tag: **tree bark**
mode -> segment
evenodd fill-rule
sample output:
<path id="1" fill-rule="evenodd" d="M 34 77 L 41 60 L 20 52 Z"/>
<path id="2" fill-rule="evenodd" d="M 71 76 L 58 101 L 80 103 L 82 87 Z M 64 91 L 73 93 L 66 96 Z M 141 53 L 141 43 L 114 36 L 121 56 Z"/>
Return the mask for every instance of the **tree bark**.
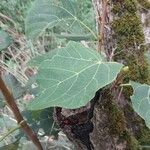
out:
<path id="1" fill-rule="evenodd" d="M 132 94 L 132 88 L 130 87 L 123 88 L 118 85 L 121 83 L 128 83 L 129 80 L 132 80 L 143 83 L 150 83 L 150 74 L 147 61 L 145 57 L 145 53 L 148 49 L 145 45 L 145 36 L 149 35 L 144 31 L 148 28 L 141 24 L 141 14 L 144 13 L 146 8 L 146 15 L 149 14 L 149 5 L 150 5 L 148 0 L 144 0 L 142 1 L 147 3 L 143 5 L 141 0 L 113 0 L 109 1 L 103 0 L 93 0 L 93 4 L 95 8 L 97 25 L 97 30 L 99 35 L 98 46 L 98 51 L 103 51 L 106 55 L 108 61 L 112 61 L 112 60 L 123 63 L 124 65 L 129 66 L 129 73 L 118 83 L 115 82 L 102 89 L 97 92 L 95 96 L 87 106 L 76 110 L 63 110 L 60 108 L 55 108 L 55 119 L 61 128 L 68 137 L 75 145 L 77 150 L 136 150 L 141 149 L 141 144 L 150 144 L 150 133 L 149 129 L 145 127 L 144 121 L 133 111 L 132 106 L 130 99 L 130 95 Z"/>

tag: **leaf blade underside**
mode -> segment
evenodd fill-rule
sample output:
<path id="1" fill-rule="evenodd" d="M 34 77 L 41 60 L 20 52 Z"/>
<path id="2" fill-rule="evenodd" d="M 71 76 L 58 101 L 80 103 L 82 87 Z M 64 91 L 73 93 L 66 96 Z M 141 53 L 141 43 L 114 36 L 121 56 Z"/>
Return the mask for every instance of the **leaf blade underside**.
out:
<path id="1" fill-rule="evenodd" d="M 134 91 L 133 95 L 131 97 L 132 104 L 134 109 L 138 114 L 139 115 L 144 119 L 147 126 L 148 127 L 150 128 L 150 86 L 146 84 L 142 84 L 134 82 L 131 82 L 132 88 L 133 86 Z"/>
<path id="2" fill-rule="evenodd" d="M 53 107 L 57 106 L 67 108 L 74 109 L 83 106 L 94 97 L 96 91 L 112 82 L 116 77 L 123 65 L 115 62 L 103 62 L 102 57 L 95 51 L 85 47 L 81 44 L 74 42 L 70 42 L 65 48 L 58 49 L 56 54 L 55 52 L 53 56 L 46 54 L 50 56 L 50 59 L 43 60 L 40 64 L 38 64 L 39 68 L 39 72 L 37 78 L 37 82 L 39 83 L 41 91 L 40 95 L 38 95 L 36 99 L 31 102 L 28 107 L 30 109 L 41 109 L 49 107 Z"/>

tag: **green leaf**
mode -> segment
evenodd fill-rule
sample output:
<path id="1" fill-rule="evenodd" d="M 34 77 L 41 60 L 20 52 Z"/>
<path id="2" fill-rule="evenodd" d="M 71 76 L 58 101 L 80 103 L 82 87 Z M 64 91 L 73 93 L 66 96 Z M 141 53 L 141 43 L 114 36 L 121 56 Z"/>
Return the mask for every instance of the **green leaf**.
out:
<path id="1" fill-rule="evenodd" d="M 68 34 L 64 33 L 60 33 L 62 34 L 55 34 L 56 37 L 60 38 L 64 38 L 68 40 L 79 41 L 84 40 L 88 40 L 93 39 L 93 35 L 91 34 L 82 34 L 84 35 L 76 34 L 70 34 L 66 33 Z"/>
<path id="2" fill-rule="evenodd" d="M 6 103 L 5 105 L 5 102 L 0 99 L 0 109 L 5 107 Z"/>
<path id="3" fill-rule="evenodd" d="M 12 38 L 7 34 L 9 33 L 4 32 L 6 31 L 0 30 L 0 51 L 6 48 L 12 43 Z"/>
<path id="4" fill-rule="evenodd" d="M 134 91 L 133 95 L 131 97 L 132 104 L 134 109 L 138 114 L 139 115 L 145 120 L 147 127 L 149 127 L 150 129 L 150 86 L 146 84 L 142 84 L 134 82 L 131 82 L 132 88 L 133 86 Z"/>
<path id="5" fill-rule="evenodd" d="M 150 52 L 148 51 L 145 55 L 148 61 L 149 65 L 150 68 Z"/>
<path id="6" fill-rule="evenodd" d="M 37 0 L 33 3 L 32 7 L 27 16 L 25 22 L 26 31 L 26 35 L 32 39 L 35 39 L 42 35 L 45 31 L 47 29 L 52 29 L 53 27 L 57 27 L 67 33 L 78 34 L 83 38 L 83 35 L 85 31 L 88 31 L 88 33 L 91 33 L 94 38 L 97 38 L 94 32 L 86 25 L 80 20 L 81 14 L 78 14 L 78 8 L 77 1 L 75 0 L 57 0 L 59 1 L 53 0 Z M 87 34 L 86 32 L 85 37 Z"/>
<path id="7" fill-rule="evenodd" d="M 116 77 L 123 65 L 115 62 L 103 62 L 102 58 L 99 53 L 95 51 L 85 47 L 81 44 L 74 42 L 69 42 L 69 44 L 64 48 L 59 49 L 54 52 L 50 52 L 43 57 L 43 62 L 40 57 L 39 73 L 37 76 L 37 82 L 39 83 L 41 91 L 37 97 L 28 105 L 28 109 L 34 110 L 41 109 L 49 107 L 58 106 L 71 109 L 78 108 L 85 105 L 89 101 L 94 97 L 96 91 L 112 82 Z M 38 59 L 35 60 L 38 61 Z"/>

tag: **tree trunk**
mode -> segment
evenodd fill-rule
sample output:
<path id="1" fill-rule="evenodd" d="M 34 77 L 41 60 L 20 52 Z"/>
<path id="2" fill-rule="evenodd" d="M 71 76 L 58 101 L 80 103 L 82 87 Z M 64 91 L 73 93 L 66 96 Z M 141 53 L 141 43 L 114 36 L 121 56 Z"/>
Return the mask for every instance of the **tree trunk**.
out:
<path id="1" fill-rule="evenodd" d="M 103 51 L 106 55 L 108 61 L 114 60 L 115 61 L 120 62 L 129 67 L 129 73 L 126 75 L 121 75 L 121 81 L 118 75 L 119 84 L 116 82 L 98 91 L 93 99 L 84 107 L 79 109 L 73 110 L 64 110 L 60 108 L 55 108 L 55 119 L 61 128 L 68 137 L 74 143 L 77 150 L 136 150 L 141 149 L 141 144 L 150 144 L 150 131 L 146 127 L 143 120 L 133 111 L 130 99 L 130 95 L 132 94 L 132 88 L 127 87 L 123 88 L 118 85 L 121 83 L 128 83 L 129 80 L 132 80 L 143 83 L 150 83 L 150 75 L 147 61 L 145 57 L 145 52 L 147 51 L 147 47 L 145 43 L 145 36 L 147 36 L 146 43 L 148 41 L 147 26 L 148 23 L 142 27 L 141 18 L 142 14 L 148 16 L 149 12 L 150 4 L 148 0 L 114 0 L 110 1 L 102 0 L 93 0 L 93 4 L 95 8 L 97 25 L 97 30 L 99 34 L 98 47 L 98 51 Z"/>

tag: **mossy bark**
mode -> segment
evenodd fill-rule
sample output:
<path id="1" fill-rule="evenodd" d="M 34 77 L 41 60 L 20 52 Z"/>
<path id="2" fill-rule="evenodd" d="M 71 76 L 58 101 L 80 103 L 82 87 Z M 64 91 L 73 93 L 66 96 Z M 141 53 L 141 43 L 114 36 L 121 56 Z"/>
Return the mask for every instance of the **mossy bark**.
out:
<path id="1" fill-rule="evenodd" d="M 75 111 L 81 112 L 75 114 L 68 117 L 62 116 L 62 112 L 57 109 L 55 113 L 55 118 L 56 122 L 60 125 L 61 129 L 65 132 L 68 137 L 75 145 L 77 150 L 140 150 L 142 144 L 150 144 L 150 131 L 145 125 L 143 120 L 136 114 L 132 108 L 130 100 L 130 96 L 132 93 L 132 89 L 127 87 L 126 88 L 122 88 L 118 85 L 113 86 L 112 84 L 97 92 L 96 96 L 95 96 L 90 105 L 85 106 L 84 108 L 78 109 Z M 145 57 L 145 52 L 147 51 L 147 47 L 145 45 L 145 41 L 140 17 L 138 13 L 138 9 L 139 3 L 143 7 L 149 8 L 149 4 L 148 0 L 112 0 L 107 4 L 107 8 L 105 8 L 106 15 L 105 21 L 103 43 L 101 38 L 99 39 L 98 48 L 102 47 L 107 57 L 108 61 L 112 60 L 123 63 L 124 65 L 129 66 L 129 73 L 122 79 L 122 83 L 126 83 L 130 80 L 132 80 L 143 83 L 150 83 L 150 75 L 148 67 L 148 63 Z M 105 0 L 93 0 L 94 5 L 96 8 L 97 14 L 103 14 L 103 5 Z M 62 126 L 62 123 L 75 122 L 72 120 L 78 120 L 83 123 L 76 125 L 68 125 Z M 82 128 L 85 127 L 81 132 L 85 131 L 82 135 L 78 133 L 78 137 L 72 129 L 76 127 L 78 131 Z M 100 32 L 101 20 L 97 20 L 97 24 L 98 32 Z M 86 123 L 92 121 L 94 127 L 91 133 L 91 125 Z M 102 16 L 98 16 L 95 18 L 102 18 Z M 83 137 L 86 135 L 88 136 L 83 140 Z M 72 110 L 70 110 L 70 114 L 72 114 Z M 87 138 L 89 140 L 84 140 Z M 101 33 L 98 34 L 102 35 Z"/>
<path id="2" fill-rule="evenodd" d="M 139 13 L 138 6 L 141 5 L 148 10 L 150 4 L 148 0 L 140 1 L 142 0 L 111 0 L 107 6 L 108 13 L 105 22 L 106 26 L 104 34 L 105 34 L 103 45 L 105 52 L 107 56 L 108 60 L 112 60 L 120 62 L 129 67 L 129 72 L 123 81 L 125 83 L 131 80 L 142 83 L 150 83 L 150 74 L 147 60 L 145 56 L 145 52 L 147 51 L 147 47 L 145 45 L 145 38 L 143 32 L 143 28 L 141 23 L 141 19 Z M 132 108 L 129 96 L 132 94 L 132 88 L 127 88 L 121 89 L 117 86 L 114 90 L 107 88 L 108 93 L 105 92 L 97 104 L 95 105 L 93 121 L 95 123 L 95 127 L 91 137 L 93 141 L 96 150 L 101 149 L 110 150 L 118 150 L 122 149 L 129 150 L 136 150 L 141 149 L 140 145 L 145 144 L 150 144 L 150 131 L 145 125 L 143 120 L 136 114 Z M 101 4 L 101 0 L 94 0 L 96 1 Z M 99 7 L 102 8 L 102 6 Z"/>
<path id="3" fill-rule="evenodd" d="M 140 147 L 138 142 L 131 132 L 128 130 L 125 116 L 123 111 L 121 107 L 117 103 L 112 95 L 112 90 L 110 90 L 109 88 L 104 90 L 101 93 L 101 97 L 100 99 L 95 106 L 92 120 L 94 124 L 94 129 L 91 135 L 91 139 L 93 143 L 95 150 L 140 150 Z"/>

